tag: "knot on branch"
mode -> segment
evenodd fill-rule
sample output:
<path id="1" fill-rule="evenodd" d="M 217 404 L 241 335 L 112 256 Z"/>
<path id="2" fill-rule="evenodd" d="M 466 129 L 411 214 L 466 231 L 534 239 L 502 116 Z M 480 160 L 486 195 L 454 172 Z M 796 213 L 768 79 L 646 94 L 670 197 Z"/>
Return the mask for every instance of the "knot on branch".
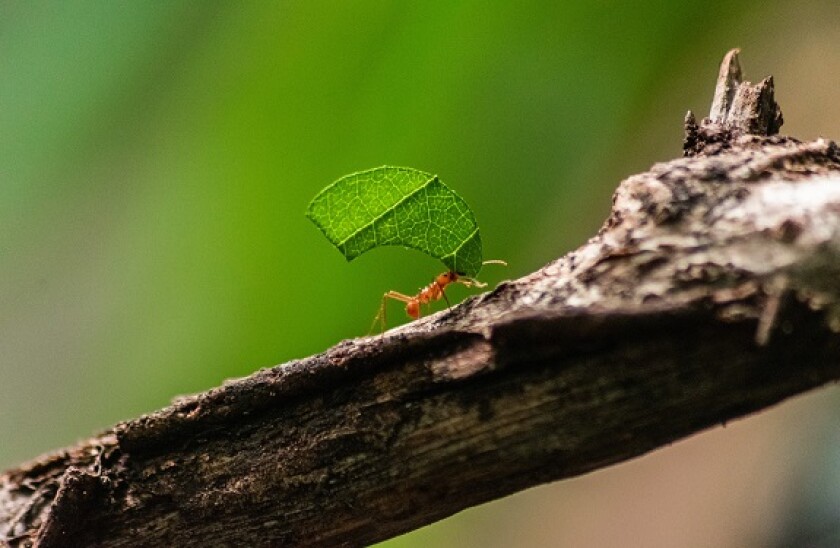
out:
<path id="1" fill-rule="evenodd" d="M 742 70 L 738 59 L 739 49 L 733 49 L 726 54 L 721 65 L 709 118 L 704 118 L 698 126 L 694 114 L 690 111 L 686 114 L 685 123 L 684 153 L 687 157 L 703 153 L 712 155 L 725 148 L 736 138 L 743 135 L 768 136 L 777 134 L 783 123 L 782 112 L 774 97 L 774 85 L 772 76 L 768 76 L 755 85 L 742 79 Z"/>

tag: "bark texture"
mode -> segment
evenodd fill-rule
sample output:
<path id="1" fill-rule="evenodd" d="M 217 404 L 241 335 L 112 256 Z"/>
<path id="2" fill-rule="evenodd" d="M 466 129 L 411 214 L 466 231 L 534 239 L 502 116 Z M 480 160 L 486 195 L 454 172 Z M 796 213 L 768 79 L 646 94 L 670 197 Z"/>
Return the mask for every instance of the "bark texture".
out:
<path id="1" fill-rule="evenodd" d="M 582 247 L 522 279 L 506 282 L 449 310 L 376 337 L 345 341 L 321 354 L 263 370 L 201 394 L 180 399 L 166 409 L 121 424 L 77 446 L 35 460 L 0 476 L 0 539 L 13 546 L 200 546 L 359 545 L 386 539 L 475 505 L 540 483 L 585 473 L 644 453 L 705 428 L 734 419 L 840 377 L 840 150 L 830 141 L 803 142 L 776 135 L 782 120 L 769 78 L 755 85 L 742 81 L 736 50 L 725 57 L 710 117 L 697 124 L 691 112 L 686 118 L 685 156 L 624 180 L 615 192 L 612 211 L 599 233 Z"/>

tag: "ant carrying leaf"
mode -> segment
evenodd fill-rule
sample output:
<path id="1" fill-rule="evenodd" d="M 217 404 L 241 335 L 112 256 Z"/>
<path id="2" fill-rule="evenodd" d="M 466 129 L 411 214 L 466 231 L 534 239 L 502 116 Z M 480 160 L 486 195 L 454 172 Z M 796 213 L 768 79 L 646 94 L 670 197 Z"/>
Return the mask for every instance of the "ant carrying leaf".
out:
<path id="1" fill-rule="evenodd" d="M 438 275 L 430 284 L 423 288 L 414 297 L 394 291 L 388 291 L 383 296 L 380 309 L 371 328 L 372 332 L 376 322 L 380 321 L 382 332 L 386 326 L 386 300 L 391 299 L 406 303 L 405 308 L 407 315 L 414 319 L 419 319 L 421 315 L 421 305 L 427 305 L 443 298 L 448 306 L 451 306 L 445 291 L 446 286 L 452 283 L 460 283 L 468 287 L 484 288 L 486 284 L 474 279 L 463 276 L 451 270 Z M 507 262 L 500 260 L 486 260 L 481 264 L 499 264 L 507 266 Z"/>
<path id="2" fill-rule="evenodd" d="M 306 214 L 349 261 L 374 248 L 382 246 L 400 246 L 416 249 L 442 261 L 448 270 L 412 297 L 392 290 L 384 294 L 377 319 L 385 325 L 385 303 L 389 299 L 405 302 L 408 316 L 420 318 L 421 306 L 443 298 L 449 304 L 444 288 L 451 283 L 460 283 L 470 287 L 485 287 L 475 279 L 484 263 L 506 264 L 502 261 L 483 261 L 480 233 L 474 215 L 462 198 L 441 182 L 437 176 L 411 168 L 384 166 L 344 176 L 320 192 L 309 205 Z"/>

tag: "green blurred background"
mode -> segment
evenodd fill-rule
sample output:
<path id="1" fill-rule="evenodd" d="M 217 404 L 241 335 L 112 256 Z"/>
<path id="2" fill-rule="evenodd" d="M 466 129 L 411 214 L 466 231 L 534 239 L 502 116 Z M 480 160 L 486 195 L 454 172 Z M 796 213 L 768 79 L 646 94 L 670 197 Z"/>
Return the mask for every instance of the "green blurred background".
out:
<path id="1" fill-rule="evenodd" d="M 748 79 L 775 74 L 787 135 L 840 138 L 840 2 L 824 1 L 610 2 L 309 1 L 262 2 L 2 2 L 0 10 L 0 469 L 167 404 L 174 396 L 211 388 L 225 379 L 323 350 L 340 340 L 366 333 L 384 290 L 414 291 L 438 273 L 442 265 L 413 251 L 379 249 L 349 264 L 302 215 L 307 202 L 324 186 L 345 173 L 384 164 L 405 165 L 436 172 L 471 204 L 482 228 L 486 258 L 506 258 L 511 267 L 483 271 L 485 282 L 524 275 L 585 241 L 607 215 L 612 191 L 621 178 L 679 155 L 685 110 L 707 113 L 720 59 L 729 47 L 741 46 Z M 388 546 L 616 546 L 764 546 L 806 534 L 826 484 L 815 479 L 821 470 L 840 467 L 832 418 L 840 404 L 831 389 L 618 467 L 511 496 L 390 542 Z"/>

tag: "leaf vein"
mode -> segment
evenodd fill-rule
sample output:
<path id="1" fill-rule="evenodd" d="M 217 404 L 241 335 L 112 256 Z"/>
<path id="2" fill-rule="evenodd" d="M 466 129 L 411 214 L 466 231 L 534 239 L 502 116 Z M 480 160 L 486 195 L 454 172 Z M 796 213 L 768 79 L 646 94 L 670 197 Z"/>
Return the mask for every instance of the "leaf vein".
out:
<path id="1" fill-rule="evenodd" d="M 406 194 L 392 205 L 371 220 L 371 221 L 360 227 L 337 244 L 337 246 L 343 246 L 349 241 L 361 233 L 373 226 L 386 215 L 397 208 L 403 203 L 419 192 L 427 188 L 433 181 L 438 180 L 436 175 L 429 179 L 419 187 Z M 374 230 L 374 237 L 376 240 L 376 233 Z"/>

